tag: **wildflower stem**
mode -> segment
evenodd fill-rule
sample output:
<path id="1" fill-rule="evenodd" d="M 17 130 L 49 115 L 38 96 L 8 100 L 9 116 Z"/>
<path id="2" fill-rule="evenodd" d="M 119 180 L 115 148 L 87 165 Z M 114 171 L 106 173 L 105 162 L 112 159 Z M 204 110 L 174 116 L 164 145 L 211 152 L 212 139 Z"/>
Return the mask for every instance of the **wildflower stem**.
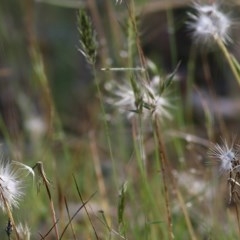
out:
<path id="1" fill-rule="evenodd" d="M 5 209 L 7 212 L 8 217 L 12 225 L 16 235 L 16 239 L 18 240 L 20 239 L 16 226 L 12 213 L 12 212 L 8 203 L 5 198 L 3 194 L 1 192 L 1 197 L 3 200 L 5 207 Z"/>
<path id="2" fill-rule="evenodd" d="M 229 65 L 231 70 L 239 85 L 240 87 L 240 76 L 238 72 L 237 71 L 236 67 L 235 67 L 232 59 L 230 54 L 225 45 L 221 39 L 217 37 L 215 37 L 215 39 L 219 47 L 222 51 Z"/>

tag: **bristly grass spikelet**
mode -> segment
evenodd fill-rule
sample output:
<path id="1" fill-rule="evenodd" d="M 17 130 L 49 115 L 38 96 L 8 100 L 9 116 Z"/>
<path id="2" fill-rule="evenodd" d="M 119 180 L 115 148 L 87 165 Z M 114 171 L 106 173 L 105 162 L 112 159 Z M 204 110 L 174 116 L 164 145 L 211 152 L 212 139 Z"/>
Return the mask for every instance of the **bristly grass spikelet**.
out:
<path id="1" fill-rule="evenodd" d="M 80 44 L 81 46 L 79 50 L 85 57 L 88 62 L 89 63 L 93 65 L 95 63 L 97 54 L 97 46 L 96 33 L 93 28 L 92 25 L 92 23 L 90 19 L 87 15 L 85 11 L 81 9 L 82 10 L 79 10 L 77 18 L 78 22 L 78 29 L 80 37 Z"/>
<path id="2" fill-rule="evenodd" d="M 110 104 L 117 107 L 118 111 L 121 113 L 126 113 L 128 119 L 132 118 L 136 114 L 141 114 L 142 118 L 145 119 L 149 117 L 158 117 L 160 120 L 165 119 L 171 119 L 171 115 L 169 112 L 171 105 L 169 101 L 165 96 L 166 92 L 172 81 L 172 74 L 171 79 L 167 78 L 166 81 L 159 77 L 155 77 L 150 83 L 142 83 L 133 78 L 129 79 L 131 84 L 126 83 L 120 84 L 115 84 L 108 89 L 112 91 L 113 98 L 108 98 L 107 101 Z"/>
<path id="3" fill-rule="evenodd" d="M 190 19 L 187 23 L 189 28 L 193 34 L 193 40 L 198 43 L 209 44 L 211 45 L 216 39 L 220 39 L 224 43 L 226 44 L 232 40 L 229 35 L 231 26 L 232 26 L 232 22 L 229 16 L 221 10 L 219 4 L 215 3 L 203 5 L 199 3 L 194 3 L 193 7 L 197 13 L 188 13 Z"/>

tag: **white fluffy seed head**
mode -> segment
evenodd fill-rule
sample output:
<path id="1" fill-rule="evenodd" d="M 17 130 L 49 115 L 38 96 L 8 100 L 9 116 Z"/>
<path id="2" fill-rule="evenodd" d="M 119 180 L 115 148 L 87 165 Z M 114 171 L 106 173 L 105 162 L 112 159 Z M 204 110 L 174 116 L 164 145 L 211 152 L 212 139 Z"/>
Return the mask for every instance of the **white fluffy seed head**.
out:
<path id="1" fill-rule="evenodd" d="M 220 10 L 220 6 L 215 3 L 207 5 L 202 5 L 198 3 L 194 3 L 194 8 L 196 12 L 195 14 L 189 13 L 190 20 L 187 23 L 189 27 L 193 34 L 193 38 L 196 42 L 200 42 L 206 44 L 212 44 L 217 38 L 224 42 L 225 44 L 231 41 L 231 39 L 229 35 L 231 26 L 232 26 L 232 22 L 227 14 Z"/>
<path id="2" fill-rule="evenodd" d="M 220 171 L 225 172 L 229 172 L 235 170 L 235 171 L 239 171 L 240 170 L 240 166 L 239 157 L 240 157 L 238 149 L 235 147 L 233 143 L 230 145 L 228 144 L 226 140 L 224 140 L 222 145 L 216 144 L 210 149 L 210 157 L 214 158 L 220 161 L 221 165 L 220 166 Z"/>
<path id="3" fill-rule="evenodd" d="M 126 84 L 127 85 L 118 85 L 116 89 L 113 91 L 114 97 L 118 100 L 108 99 L 107 102 L 117 107 L 118 111 L 122 113 L 127 113 L 127 118 L 131 118 L 137 113 L 141 113 L 143 119 L 147 119 L 150 116 L 154 118 L 157 117 L 162 120 L 163 119 L 171 119 L 171 115 L 168 111 L 172 107 L 167 98 L 162 95 L 159 95 L 157 91 L 158 87 L 154 85 L 148 84 L 150 85 L 139 85 L 138 87 L 139 91 L 138 95 L 140 96 L 138 100 L 136 95 L 137 95 L 134 91 L 131 86 Z M 141 109 L 138 109 L 137 103 L 139 102 L 142 107 Z"/>
<path id="4" fill-rule="evenodd" d="M 12 170 L 10 164 L 5 164 L 0 166 L 0 206 L 4 212 L 6 209 L 6 203 L 10 208 L 14 207 L 18 207 L 19 201 L 23 195 L 23 191 L 22 182 L 18 177 L 16 171 Z"/>

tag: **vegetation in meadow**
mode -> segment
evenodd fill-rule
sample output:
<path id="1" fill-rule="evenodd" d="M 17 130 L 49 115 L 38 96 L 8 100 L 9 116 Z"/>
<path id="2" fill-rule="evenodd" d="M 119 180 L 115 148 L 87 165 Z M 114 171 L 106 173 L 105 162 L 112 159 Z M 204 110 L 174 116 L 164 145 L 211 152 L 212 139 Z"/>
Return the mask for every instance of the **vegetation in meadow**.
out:
<path id="1" fill-rule="evenodd" d="M 170 239 L 224 239 L 238 239 L 240 234 L 239 210 L 240 184 L 239 102 L 240 72 L 238 42 L 238 2 L 225 3 L 221 1 L 180 1 L 110 0 L 106 1 L 90 0 L 35 0 L 37 1 L 5 2 L 0 4 L 0 124 L 1 149 L 0 174 L 0 238 L 21 240 L 36 239 Z"/>

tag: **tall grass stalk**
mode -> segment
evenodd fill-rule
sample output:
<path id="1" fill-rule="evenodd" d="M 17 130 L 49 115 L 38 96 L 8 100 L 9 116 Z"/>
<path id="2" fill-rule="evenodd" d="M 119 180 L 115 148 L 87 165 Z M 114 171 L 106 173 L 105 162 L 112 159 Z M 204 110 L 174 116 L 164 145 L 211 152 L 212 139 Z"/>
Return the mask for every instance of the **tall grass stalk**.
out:
<path id="1" fill-rule="evenodd" d="M 69 220 L 65 227 L 64 228 L 60 236 L 59 240 L 60 240 L 62 239 L 64 235 L 67 230 L 67 229 L 69 226 L 70 225 L 71 225 L 73 220 L 77 215 L 86 205 L 93 197 L 94 195 L 95 197 L 95 193 L 94 193 L 88 198 L 89 199 L 85 201 L 77 210 Z"/>
<path id="2" fill-rule="evenodd" d="M 88 62 L 92 68 L 94 82 L 97 90 L 98 100 L 99 98 L 100 107 L 103 118 L 102 120 L 104 125 L 104 131 L 107 141 L 110 157 L 112 162 L 113 170 L 113 176 L 115 184 L 117 185 L 117 176 L 115 163 L 112 150 L 112 145 L 110 137 L 108 125 L 106 117 L 106 114 L 104 106 L 104 99 L 101 90 L 99 80 L 97 77 L 97 74 L 95 64 L 97 53 L 97 45 L 96 34 L 92 27 L 92 24 L 85 11 L 84 10 L 80 10 L 78 14 L 78 27 L 79 31 L 81 48 L 79 50 L 85 57 Z"/>
<path id="3" fill-rule="evenodd" d="M 128 29 L 131 31 L 129 37 L 130 35 L 134 36 L 138 54 L 140 62 L 141 67 L 142 69 L 146 69 L 147 65 L 145 57 L 141 46 L 141 42 L 139 37 L 139 33 L 136 20 L 135 13 L 135 5 L 133 0 L 129 0 L 129 4 L 127 0 L 124 0 L 124 2 L 127 8 L 129 17 L 129 23 L 131 27 L 131 28 Z M 147 71 L 142 71 L 143 81 L 145 81 L 149 82 L 150 80 Z M 127 40 L 130 41 L 129 43 L 131 44 L 131 40 L 134 40 L 132 39 Z M 132 47 L 131 49 L 130 47 L 131 51 L 128 53 L 132 53 Z M 129 56 L 133 57 L 132 54 Z M 131 58 L 129 61 L 132 62 Z M 133 45 L 128 45 L 131 47 Z M 133 34 L 135 35 L 132 35 Z"/>
<path id="4" fill-rule="evenodd" d="M 154 186 L 150 186 L 155 182 L 152 181 L 150 176 L 147 170 L 149 163 L 146 162 L 145 149 L 143 127 L 141 116 L 135 116 L 137 117 L 132 119 L 132 136 L 134 147 L 134 154 L 136 161 L 139 173 L 138 185 L 142 187 L 140 193 L 136 192 L 136 190 L 132 188 L 130 183 L 127 191 L 129 192 L 133 202 L 134 202 L 137 197 L 141 203 L 143 209 L 142 211 L 147 219 L 150 219 L 154 221 L 157 219 L 160 225 L 156 232 L 154 228 L 151 232 L 150 223 L 147 222 L 145 232 L 149 227 L 149 233 L 147 234 L 151 236 L 151 239 L 155 239 L 161 236 L 164 237 L 165 233 L 165 227 L 160 224 L 164 221 L 158 219 L 160 215 L 162 217 L 161 213 L 164 212 L 161 205 L 159 209 L 158 203 L 159 204 L 156 200 L 155 192 L 153 190 Z M 162 193 L 158 193 L 160 194 L 156 196 L 162 197 Z M 130 182 L 135 180 L 130 178 Z M 138 236 L 137 232 L 135 237 L 139 237 Z M 158 185 L 159 188 L 159 182 Z M 140 196 L 137 195 L 140 194 Z"/>
<path id="5" fill-rule="evenodd" d="M 84 203 L 83 198 L 81 194 L 76 180 L 74 176 L 73 175 L 75 185 L 77 190 L 78 195 L 82 203 L 83 208 L 85 211 L 87 215 L 89 221 L 94 232 L 94 234 L 97 240 L 99 240 L 100 239 L 96 230 L 90 216 L 85 204 L 85 201 Z"/>
<path id="6" fill-rule="evenodd" d="M 68 205 L 66 198 L 64 196 L 64 199 L 65 207 L 67 212 L 70 228 L 71 226 L 72 236 L 73 234 L 73 239 L 76 240 L 77 239 L 76 236 L 73 226 L 71 219 L 71 218 Z M 61 235 L 60 238 L 61 240 Z M 68 224 L 67 225 L 68 227 Z"/>
<path id="7" fill-rule="evenodd" d="M 137 118 L 134 118 L 132 122 L 132 133 L 134 144 L 135 152 L 138 165 L 142 178 L 146 180 L 147 175 L 146 168 L 147 167 L 145 149 L 144 150 L 144 145 L 143 132 L 142 134 L 143 128 L 141 116 L 137 116 Z"/>
<path id="8" fill-rule="evenodd" d="M 162 179 L 164 191 L 165 204 L 166 208 L 167 215 L 168 231 L 168 238 L 171 240 L 175 239 L 174 238 L 173 230 L 172 227 L 173 227 L 172 218 L 170 210 L 169 195 L 169 190 L 168 188 L 169 186 L 167 182 L 167 177 L 166 177 L 170 170 L 168 169 L 167 168 L 168 164 L 167 163 L 167 159 L 163 143 L 162 141 L 161 130 L 158 117 L 157 119 L 156 117 L 154 120 L 154 127 L 156 131 L 157 141 L 158 139 L 159 156 L 161 172 Z"/>
<path id="9" fill-rule="evenodd" d="M 170 209 L 169 196 L 169 192 L 167 180 L 166 176 L 171 170 L 167 169 L 167 161 L 164 147 L 162 141 L 161 132 L 159 123 L 159 119 L 155 119 L 154 124 L 154 128 L 156 131 L 156 133 L 158 141 L 160 157 L 160 163 L 162 179 L 164 191 L 165 205 L 167 214 L 168 230 L 168 238 L 173 240 L 174 236 L 173 231 L 172 227 L 173 227 L 172 219 Z M 131 35 L 133 30 L 134 31 L 136 40 L 136 43 L 140 60 L 141 65 L 144 70 L 146 66 L 146 63 L 145 59 L 141 46 L 138 34 L 137 26 L 134 15 L 134 3 L 131 1 L 129 5 L 125 2 L 127 6 L 130 19 L 130 22 L 132 25 L 134 27 L 129 29 L 133 29 L 130 33 Z M 191 237 L 195 240 L 196 238 L 193 228 L 186 209 L 184 206 L 184 204 L 182 196 L 180 192 L 177 188 L 177 184 L 174 184 L 180 204 L 181 207 L 184 213 L 184 215 Z M 142 181 L 148 181 L 145 174 L 143 174 L 143 167 L 141 162 L 139 166 L 140 167 L 140 171 L 144 180 Z M 142 75 L 144 76 L 143 81 L 149 82 L 149 76 L 147 72 L 147 71 Z M 175 56 L 176 52 L 177 51 L 174 51 L 176 45 L 172 46 L 174 52 L 173 52 L 173 62 L 175 58 L 176 60 L 176 55 Z M 172 24 L 172 16 L 171 13 L 168 17 Z M 132 51 L 130 51 L 131 55 L 130 56 L 132 55 Z M 176 43 L 172 42 L 172 45 Z M 171 174 L 169 176 L 173 177 Z M 141 143 L 139 144 L 143 146 Z M 173 27 L 172 25 L 170 26 Z"/>
<path id="10" fill-rule="evenodd" d="M 154 126 L 156 131 L 155 131 L 157 139 L 159 152 L 159 158 L 162 178 L 164 190 L 165 203 L 166 207 L 167 215 L 169 239 L 174 239 L 173 228 L 172 230 L 173 225 L 172 220 L 170 209 L 169 194 L 169 185 L 168 185 L 166 176 L 168 175 L 171 180 L 171 185 L 173 188 L 175 194 L 177 195 L 178 201 L 183 212 L 187 227 L 192 240 L 197 240 L 197 238 L 190 219 L 189 216 L 188 212 L 186 208 L 182 194 L 177 185 L 174 177 L 171 171 L 167 156 L 165 150 L 161 135 L 161 129 L 159 121 L 160 120 L 156 118 L 155 120 L 154 118 Z"/>

